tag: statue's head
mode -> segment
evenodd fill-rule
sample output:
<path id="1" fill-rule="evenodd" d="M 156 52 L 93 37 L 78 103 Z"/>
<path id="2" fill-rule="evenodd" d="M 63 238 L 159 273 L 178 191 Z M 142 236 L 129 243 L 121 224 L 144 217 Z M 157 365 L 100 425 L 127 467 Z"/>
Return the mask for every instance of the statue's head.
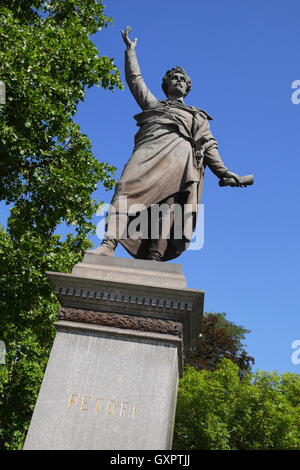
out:
<path id="1" fill-rule="evenodd" d="M 169 70 L 168 70 L 162 80 L 162 88 L 166 96 L 169 97 L 169 95 L 181 97 L 185 97 L 190 91 L 192 87 L 192 82 L 190 78 L 186 73 L 183 68 L 177 66 Z"/>

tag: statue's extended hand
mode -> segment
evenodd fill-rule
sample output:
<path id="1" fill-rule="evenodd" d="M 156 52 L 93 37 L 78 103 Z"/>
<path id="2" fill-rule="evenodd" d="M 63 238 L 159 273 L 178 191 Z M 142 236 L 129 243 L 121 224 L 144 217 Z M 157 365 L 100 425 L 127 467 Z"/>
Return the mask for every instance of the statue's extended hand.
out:
<path id="1" fill-rule="evenodd" d="M 135 49 L 135 48 L 137 44 L 138 39 L 136 38 L 135 37 L 134 41 L 130 41 L 128 35 L 131 31 L 132 30 L 130 26 L 126 26 L 125 31 L 121 30 L 121 34 L 124 41 L 126 45 L 127 49 Z"/>
<path id="2" fill-rule="evenodd" d="M 235 184 L 229 185 L 232 186 L 245 187 L 245 186 L 240 179 L 239 175 L 236 174 L 230 171 L 227 171 L 223 176 L 223 178 L 229 178 L 234 180 Z"/>

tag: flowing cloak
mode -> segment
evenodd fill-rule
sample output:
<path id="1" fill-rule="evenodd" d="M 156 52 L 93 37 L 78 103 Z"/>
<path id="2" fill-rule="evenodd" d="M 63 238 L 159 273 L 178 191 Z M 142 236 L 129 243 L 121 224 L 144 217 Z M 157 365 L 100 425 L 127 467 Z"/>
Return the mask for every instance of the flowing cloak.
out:
<path id="1" fill-rule="evenodd" d="M 135 50 L 127 50 L 125 54 L 125 71 L 127 83 L 133 95 L 143 112 L 134 116 L 140 129 L 135 136 L 135 144 L 132 155 L 123 170 L 121 177 L 116 186 L 115 193 L 111 203 L 117 213 L 127 213 L 129 217 L 129 225 L 137 215 L 136 204 L 142 204 L 148 209 L 154 204 L 158 204 L 167 198 L 176 195 L 176 201 L 183 207 L 187 203 L 194 213 L 192 227 L 189 234 L 183 227 L 184 236 L 179 239 L 172 237 L 168 240 L 168 246 L 161 261 L 166 261 L 176 258 L 188 247 L 196 223 L 197 205 L 200 201 L 204 172 L 206 164 L 220 179 L 228 169 L 224 165 L 217 149 L 217 142 L 211 133 L 208 121 L 212 119 L 205 111 L 185 104 L 177 100 L 158 100 L 147 87 L 141 74 L 136 55 Z M 149 241 L 142 238 L 135 239 L 127 238 L 121 238 L 120 242 L 133 257 L 142 259 L 146 258 Z M 125 195 L 128 200 L 124 209 L 124 199 Z"/>

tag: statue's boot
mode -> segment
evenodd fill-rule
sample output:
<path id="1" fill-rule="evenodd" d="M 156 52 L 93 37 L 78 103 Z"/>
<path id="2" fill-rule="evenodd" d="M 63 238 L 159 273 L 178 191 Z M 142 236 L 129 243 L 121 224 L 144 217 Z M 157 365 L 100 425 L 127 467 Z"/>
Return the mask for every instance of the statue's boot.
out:
<path id="1" fill-rule="evenodd" d="M 158 251 L 154 250 L 150 250 L 146 258 L 147 260 L 151 260 L 161 262 L 162 258 L 163 255 Z"/>
<path id="2" fill-rule="evenodd" d="M 103 240 L 101 244 L 97 249 L 93 250 L 94 253 L 103 256 L 113 256 L 119 240 L 119 234 L 122 234 L 124 230 L 127 226 L 128 216 L 127 214 L 121 214 L 112 212 L 108 215 L 105 234 Z"/>
<path id="3" fill-rule="evenodd" d="M 146 259 L 161 262 L 168 245 L 168 239 L 154 239 L 152 240 L 151 240 L 149 248 Z"/>
<path id="4" fill-rule="evenodd" d="M 117 246 L 118 242 L 116 239 L 106 236 L 105 236 L 101 244 L 97 249 L 93 250 L 94 253 L 98 255 L 105 256 L 114 256 L 114 253 Z"/>

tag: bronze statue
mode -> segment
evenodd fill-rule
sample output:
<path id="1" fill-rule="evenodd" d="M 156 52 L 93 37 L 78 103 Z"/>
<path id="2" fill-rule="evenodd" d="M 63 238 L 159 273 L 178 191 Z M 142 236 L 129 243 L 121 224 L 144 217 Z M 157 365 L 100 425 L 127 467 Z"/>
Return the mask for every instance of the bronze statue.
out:
<path id="1" fill-rule="evenodd" d="M 116 188 L 111 203 L 114 212 L 109 216 L 104 238 L 100 246 L 94 252 L 106 256 L 112 256 L 119 241 L 134 258 L 162 261 L 166 261 L 176 258 L 188 247 L 196 221 L 197 211 L 196 207 L 200 200 L 205 167 L 208 166 L 220 180 L 220 185 L 245 186 L 252 183 L 251 177 L 240 177 L 226 168 L 218 152 L 217 142 L 211 133 L 208 121 L 212 119 L 205 111 L 185 104 L 183 100 L 191 89 L 191 80 L 180 66 L 166 72 L 162 82 L 162 88 L 167 97 L 166 101 L 157 99 L 146 86 L 140 71 L 135 50 L 138 39 L 131 41 L 128 36 L 132 28 L 127 27 L 121 33 L 127 48 L 125 55 L 125 70 L 127 83 L 142 112 L 134 116 L 140 129 L 135 136 L 135 146 L 131 157 L 125 167 Z M 161 230 L 157 239 L 149 236 L 135 238 L 117 236 L 115 229 L 116 223 L 125 227 L 137 216 L 135 204 L 143 203 L 150 218 L 150 208 L 156 204 L 164 204 L 169 208 L 168 215 L 171 219 L 169 233 L 162 235 Z M 178 239 L 173 236 L 172 216 L 174 204 L 193 208 L 193 221 L 190 236 L 186 234 Z M 125 211 L 120 203 L 127 197 L 127 206 Z"/>

